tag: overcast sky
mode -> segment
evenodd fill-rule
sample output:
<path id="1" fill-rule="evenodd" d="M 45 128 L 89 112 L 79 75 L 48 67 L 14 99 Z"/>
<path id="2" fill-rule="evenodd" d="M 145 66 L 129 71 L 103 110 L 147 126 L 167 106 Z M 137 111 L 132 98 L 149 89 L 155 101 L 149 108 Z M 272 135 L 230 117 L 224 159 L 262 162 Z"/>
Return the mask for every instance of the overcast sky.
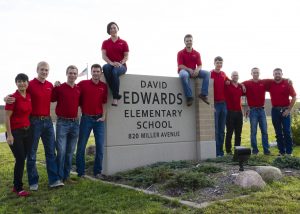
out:
<path id="1" fill-rule="evenodd" d="M 89 64 L 97 63 L 104 64 L 101 55 L 101 47 L 102 41 L 110 37 L 106 32 L 106 25 L 111 21 L 115 21 L 119 26 L 119 36 L 127 41 L 130 49 L 127 74 L 134 74 L 168 76 L 177 76 L 177 52 L 184 48 L 183 36 L 190 32 L 194 38 L 194 47 L 201 55 L 204 69 L 213 70 L 213 58 L 219 55 L 224 58 L 224 65 L 223 69 L 228 75 L 235 70 L 239 72 L 241 81 L 251 78 L 250 71 L 252 67 L 261 67 L 261 78 L 272 78 L 272 72 L 275 67 L 282 67 L 285 76 L 293 80 L 296 91 L 300 93 L 299 75 L 300 71 L 298 63 L 300 55 L 300 4 L 298 0 L 275 0 L 271 1 L 253 0 L 249 1 L 233 0 L 148 0 L 134 1 L 116 0 L 112 1 L 90 0 L 0 0 L 0 89 L 1 93 L 0 104 L 4 104 L 2 97 L 15 91 L 14 79 L 17 74 L 22 72 L 27 74 L 30 79 L 36 77 L 36 64 L 43 60 L 49 62 L 50 68 L 49 81 L 54 82 L 55 80 L 66 81 L 65 70 L 68 65 L 75 64 L 82 71 Z"/>

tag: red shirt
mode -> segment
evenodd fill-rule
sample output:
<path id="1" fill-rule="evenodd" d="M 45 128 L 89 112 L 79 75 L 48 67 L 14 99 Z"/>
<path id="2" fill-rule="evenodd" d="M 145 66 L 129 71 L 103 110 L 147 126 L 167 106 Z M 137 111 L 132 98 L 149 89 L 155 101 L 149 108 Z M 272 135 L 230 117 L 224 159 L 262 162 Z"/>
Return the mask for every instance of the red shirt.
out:
<path id="1" fill-rule="evenodd" d="M 80 90 L 79 86 L 75 85 L 72 87 L 66 83 L 64 83 L 59 86 L 54 88 L 52 92 L 52 102 L 53 102 L 57 101 L 56 110 L 55 108 L 56 115 L 60 117 L 71 118 L 76 118 L 78 115 L 78 111 L 80 94 Z"/>
<path id="2" fill-rule="evenodd" d="M 108 92 L 106 84 L 100 81 L 98 82 L 100 83 L 96 84 L 90 80 L 84 80 L 80 82 L 79 81 L 78 85 L 80 88 L 81 92 L 80 99 L 81 109 L 83 114 L 92 115 L 98 115 L 103 113 L 103 109 L 102 104 L 105 104 L 107 101 L 107 92 Z"/>
<path id="3" fill-rule="evenodd" d="M 289 96 L 294 97 L 296 96 L 296 93 L 292 85 L 288 85 L 290 84 L 285 80 L 280 81 L 282 82 L 276 83 L 275 81 L 271 82 L 269 86 L 269 90 L 271 98 L 271 102 L 273 107 L 286 107 L 290 105 L 290 103 Z"/>
<path id="4" fill-rule="evenodd" d="M 252 80 L 247 80 L 249 81 L 244 81 L 243 83 L 246 88 L 246 94 L 248 105 L 251 107 L 263 107 L 265 102 L 266 83 L 267 80 L 259 80 L 256 82 Z"/>
<path id="5" fill-rule="evenodd" d="M 111 61 L 115 62 L 119 62 L 124 59 L 124 54 L 125 52 L 129 52 L 129 48 L 127 42 L 124 40 L 120 39 L 120 37 L 118 37 L 118 38 L 114 43 L 110 37 L 108 40 L 103 41 L 101 50 L 106 50 L 106 55 Z"/>
<path id="6" fill-rule="evenodd" d="M 38 80 L 38 79 L 35 78 L 29 82 L 29 86 L 28 87 L 27 92 L 30 93 L 32 101 L 32 111 L 31 115 L 34 116 L 50 116 L 50 109 L 51 97 L 53 86 L 51 82 L 46 81 L 43 83 Z"/>
<path id="7" fill-rule="evenodd" d="M 225 81 L 229 79 L 223 71 L 217 72 L 214 70 L 212 70 L 211 73 L 211 79 L 214 79 L 214 101 L 216 102 L 220 102 L 225 101 L 225 92 L 224 94 Z"/>
<path id="8" fill-rule="evenodd" d="M 243 91 L 241 85 L 235 86 L 231 83 L 230 85 L 225 85 L 225 94 L 227 109 L 230 111 L 241 111 L 241 96 L 243 95 Z"/>
<path id="9" fill-rule="evenodd" d="M 181 65 L 183 65 L 194 70 L 195 70 L 196 67 L 202 65 L 200 53 L 193 49 L 192 50 L 191 52 L 188 52 L 185 47 L 184 49 L 178 52 L 177 56 L 177 60 L 178 66 Z M 178 68 L 178 73 L 181 69 Z"/>
<path id="10" fill-rule="evenodd" d="M 32 110 L 31 99 L 30 95 L 31 94 L 27 93 L 25 98 L 21 95 L 19 91 L 18 90 L 10 97 L 14 97 L 15 98 L 15 102 L 11 104 L 6 104 L 5 106 L 5 110 L 8 110 L 13 111 L 12 116 L 11 114 L 10 120 L 11 130 L 22 128 L 30 126 L 30 124 L 29 117 Z"/>

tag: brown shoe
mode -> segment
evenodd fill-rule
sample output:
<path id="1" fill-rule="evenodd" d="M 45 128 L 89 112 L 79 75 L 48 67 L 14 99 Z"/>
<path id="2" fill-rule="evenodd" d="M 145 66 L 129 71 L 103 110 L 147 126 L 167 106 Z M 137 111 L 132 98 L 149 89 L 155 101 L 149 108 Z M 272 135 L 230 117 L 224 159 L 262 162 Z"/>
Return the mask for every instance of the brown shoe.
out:
<path id="1" fill-rule="evenodd" d="M 187 106 L 191 106 L 193 103 L 193 97 L 187 97 L 186 102 L 187 102 Z"/>
<path id="2" fill-rule="evenodd" d="M 199 98 L 204 102 L 209 105 L 210 104 L 208 100 L 208 97 L 204 95 L 200 94 L 199 93 Z"/>

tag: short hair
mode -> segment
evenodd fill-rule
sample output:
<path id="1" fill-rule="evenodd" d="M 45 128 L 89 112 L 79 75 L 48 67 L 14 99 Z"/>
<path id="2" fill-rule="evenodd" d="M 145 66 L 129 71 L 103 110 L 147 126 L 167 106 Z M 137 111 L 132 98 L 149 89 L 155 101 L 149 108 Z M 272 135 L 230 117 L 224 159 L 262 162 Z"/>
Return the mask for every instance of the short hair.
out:
<path id="1" fill-rule="evenodd" d="M 118 25 L 114 22 L 110 22 L 107 26 L 107 32 L 110 36 L 110 29 L 113 24 L 116 25 L 117 29 L 119 30 L 119 29 Z"/>
<path id="2" fill-rule="evenodd" d="M 17 81 L 21 81 L 28 82 L 29 80 L 29 79 L 27 75 L 23 73 L 19 73 L 15 78 L 15 83 L 19 82 Z"/>
<path id="3" fill-rule="evenodd" d="M 186 38 L 192 38 L 194 37 L 190 34 L 186 34 L 184 37 L 184 42 Z"/>
<path id="4" fill-rule="evenodd" d="M 256 69 L 259 70 L 259 68 L 255 67 L 253 67 L 251 70 L 251 72 L 254 72 L 252 71 Z"/>
<path id="5" fill-rule="evenodd" d="M 282 72 L 282 69 L 280 68 L 275 68 L 273 71 L 273 72 L 278 71 Z"/>
<path id="6" fill-rule="evenodd" d="M 71 66 L 68 66 L 66 70 L 66 75 L 70 69 L 76 69 L 78 72 L 78 68 L 74 65 L 69 65 Z"/>
<path id="7" fill-rule="evenodd" d="M 47 62 L 43 61 L 42 61 L 38 63 L 37 66 L 37 70 L 38 70 L 40 66 L 44 66 L 44 65 L 48 67 L 49 67 L 49 64 Z"/>
<path id="8" fill-rule="evenodd" d="M 91 66 L 91 70 L 94 68 L 100 68 L 101 72 L 102 70 L 102 68 L 100 64 L 94 64 Z"/>
<path id="9" fill-rule="evenodd" d="M 222 61 L 223 63 L 223 58 L 221 56 L 217 56 L 216 58 L 215 56 L 214 62 L 218 61 Z"/>

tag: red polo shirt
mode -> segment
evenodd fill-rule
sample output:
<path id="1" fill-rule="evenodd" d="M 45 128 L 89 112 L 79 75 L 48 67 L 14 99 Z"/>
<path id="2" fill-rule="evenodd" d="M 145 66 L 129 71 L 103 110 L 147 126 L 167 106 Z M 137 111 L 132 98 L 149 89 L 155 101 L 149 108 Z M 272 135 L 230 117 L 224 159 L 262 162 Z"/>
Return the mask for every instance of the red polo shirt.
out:
<path id="1" fill-rule="evenodd" d="M 225 85 L 225 94 L 227 109 L 230 111 L 241 111 L 241 96 L 243 95 L 243 91 L 241 85 L 235 86 L 231 83 L 230 85 Z"/>
<path id="2" fill-rule="evenodd" d="M 178 52 L 177 56 L 177 60 L 178 66 L 181 65 L 183 65 L 194 70 L 196 67 L 202 65 L 200 53 L 193 49 L 192 50 L 191 52 L 188 52 L 185 47 L 184 49 Z M 178 73 L 181 69 L 178 68 Z"/>
<path id="3" fill-rule="evenodd" d="M 246 88 L 246 94 L 248 105 L 251 107 L 263 107 L 265 102 L 265 98 L 266 86 L 268 80 L 259 80 L 256 82 L 252 80 L 247 80 L 249 81 L 244 81 L 243 83 Z"/>
<path id="4" fill-rule="evenodd" d="M 217 72 L 214 70 L 212 70 L 211 73 L 211 79 L 214 79 L 214 101 L 216 102 L 220 102 L 225 101 L 225 92 L 224 94 L 225 81 L 229 79 L 223 71 Z"/>
<path id="5" fill-rule="evenodd" d="M 25 98 L 20 94 L 18 90 L 13 94 L 10 96 L 15 98 L 15 102 L 11 104 L 6 104 L 5 106 L 5 110 L 8 110 L 13 111 L 12 116 L 11 114 L 10 120 L 11 130 L 16 130 L 14 129 L 22 128 L 30 126 L 30 124 L 29 117 L 32 110 L 31 99 L 30 95 L 31 94 L 27 93 Z"/>
<path id="6" fill-rule="evenodd" d="M 105 104 L 107 101 L 107 85 L 104 83 L 100 81 L 98 82 L 100 83 L 96 84 L 90 80 L 84 80 L 80 82 L 79 81 L 78 85 L 80 88 L 81 92 L 80 99 L 81 109 L 83 114 L 92 115 L 98 115 L 103 113 L 103 108 L 102 104 Z"/>
<path id="7" fill-rule="evenodd" d="M 108 40 L 103 41 L 101 50 L 106 50 L 106 55 L 111 61 L 115 62 L 119 62 L 124 59 L 124 54 L 125 52 L 129 52 L 129 48 L 127 42 L 124 40 L 120 39 L 120 37 L 118 37 L 118 38 L 114 43 L 110 37 Z"/>
<path id="8" fill-rule="evenodd" d="M 50 110 L 51 96 L 53 87 L 52 83 L 48 82 L 47 80 L 43 83 L 38 80 L 38 79 L 35 78 L 29 82 L 29 86 L 28 87 L 27 92 L 30 93 L 32 101 L 32 111 L 31 115 L 34 116 L 50 116 Z"/>
<path id="9" fill-rule="evenodd" d="M 57 116 L 67 118 L 76 118 L 78 115 L 78 111 L 80 94 L 80 90 L 79 86 L 75 85 L 72 87 L 66 83 L 64 83 L 59 86 L 54 88 L 52 92 L 52 102 L 58 101 L 57 102 L 57 103 L 55 111 Z"/>
<path id="10" fill-rule="evenodd" d="M 290 105 L 290 102 L 289 97 L 295 97 L 296 95 L 296 93 L 292 85 L 289 85 L 287 81 L 285 80 L 280 81 L 282 82 L 276 83 L 275 81 L 271 82 L 269 86 L 269 90 L 271 98 L 271 102 L 273 107 L 286 107 Z"/>

